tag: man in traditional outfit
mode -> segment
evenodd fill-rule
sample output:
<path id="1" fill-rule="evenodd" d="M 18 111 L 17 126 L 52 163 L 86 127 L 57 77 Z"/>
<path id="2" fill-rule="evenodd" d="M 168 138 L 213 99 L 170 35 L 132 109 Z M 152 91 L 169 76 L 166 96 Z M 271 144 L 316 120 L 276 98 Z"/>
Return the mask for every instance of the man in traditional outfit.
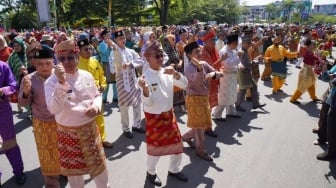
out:
<path id="1" fill-rule="evenodd" d="M 283 47 L 285 46 L 280 45 L 280 44 L 282 40 L 280 36 L 276 36 L 278 37 L 274 38 L 273 45 L 267 48 L 267 49 L 264 55 L 265 62 L 271 64 L 273 78 L 272 79 L 272 85 L 273 89 L 272 93 L 275 94 L 279 92 L 282 92 L 281 88 L 283 85 L 287 76 L 287 72 L 286 63 L 284 60 L 285 57 L 290 58 L 295 58 L 298 56 L 298 52 L 290 52 Z"/>
<path id="2" fill-rule="evenodd" d="M 211 28 L 206 31 L 205 32 L 204 30 L 205 34 L 202 38 L 203 43 L 204 41 L 204 46 L 201 50 L 201 61 L 205 61 L 206 62 L 210 65 L 216 70 L 218 71 L 222 65 L 221 62 L 227 57 L 223 56 L 220 57 L 218 53 L 215 48 L 215 39 L 216 35 L 214 31 Z M 210 86 L 209 99 L 210 107 L 212 108 L 218 105 L 218 89 L 219 81 L 217 80 L 211 80 L 210 82 Z M 208 136 L 215 137 L 217 137 L 217 134 L 209 127 L 205 132 Z M 219 121 L 225 121 L 225 119 L 221 118 L 220 117 Z"/>
<path id="3" fill-rule="evenodd" d="M 0 135 L 3 141 L 2 146 L 0 149 L 0 154 L 5 154 L 10 163 L 13 170 L 15 176 L 15 180 L 18 185 L 22 185 L 26 182 L 26 177 L 22 170 L 24 169 L 20 149 L 16 141 L 16 134 L 13 119 L 12 111 L 11 106 L 8 100 L 8 96 L 16 92 L 17 90 L 17 86 L 14 75 L 11 70 L 7 63 L 0 61 L 0 123 Z"/>
<path id="4" fill-rule="evenodd" d="M 244 52 L 240 59 L 241 64 L 240 62 L 239 66 L 238 71 L 237 81 L 239 85 L 239 90 L 237 100 L 235 104 L 236 106 L 236 110 L 239 111 L 246 111 L 241 105 L 245 98 L 245 96 L 247 89 L 250 89 L 251 93 L 252 107 L 253 109 L 260 108 L 266 105 L 267 104 L 260 104 L 259 101 L 259 94 L 257 88 L 257 80 L 253 77 L 252 70 L 252 62 L 249 56 L 248 50 L 251 45 L 251 40 L 250 36 L 244 36 L 246 37 L 242 37 L 242 46 L 241 50 Z"/>
<path id="5" fill-rule="evenodd" d="M 115 38 L 116 46 L 114 50 L 113 56 L 115 66 L 116 74 L 117 89 L 119 98 L 118 103 L 120 111 L 121 118 L 121 122 L 124 135 L 129 138 L 133 138 L 133 131 L 141 133 L 145 133 L 145 130 L 141 126 L 141 110 L 140 106 L 141 102 L 141 92 L 139 87 L 138 87 L 135 68 L 143 66 L 143 59 L 133 49 L 129 49 L 125 47 L 126 40 L 124 32 L 121 30 L 114 33 Z M 131 131 L 129 124 L 129 117 L 128 112 L 130 107 L 134 108 L 133 109 L 133 120 L 132 131 Z"/>
<path id="6" fill-rule="evenodd" d="M 178 51 L 180 60 L 184 61 L 184 48 L 188 43 L 188 30 L 185 28 L 181 28 L 179 31 L 180 42 L 179 40 L 176 44 L 176 47 Z"/>
<path id="7" fill-rule="evenodd" d="M 240 62 L 240 58 L 244 53 L 244 52 L 236 50 L 238 45 L 238 34 L 232 33 L 227 37 L 227 46 L 220 51 L 220 55 L 223 57 L 227 57 L 223 62 L 223 66 L 220 71 L 224 73 L 224 77 L 220 78 L 220 82 L 218 92 L 218 105 L 215 109 L 212 116 L 216 119 L 222 119 L 222 113 L 226 107 L 226 117 L 240 118 L 236 111 L 235 107 L 235 103 L 237 99 L 237 78 L 238 66 Z"/>
<path id="8" fill-rule="evenodd" d="M 115 77 L 115 72 L 113 64 L 109 58 L 111 53 L 113 49 L 113 43 L 111 39 L 111 33 L 106 29 L 104 29 L 100 34 L 101 38 L 103 39 L 98 46 L 97 50 L 98 50 L 100 57 L 101 64 L 102 64 L 106 79 L 107 85 L 106 89 L 104 90 L 102 98 L 103 98 L 103 103 L 108 103 L 107 98 L 108 100 L 108 96 L 109 86 L 112 82 L 113 92 L 113 100 L 116 101 L 118 100 L 117 91 Z"/>
<path id="9" fill-rule="evenodd" d="M 58 148 L 60 155 L 61 174 L 67 176 L 71 188 L 84 187 L 84 180 L 83 175 L 88 174 L 95 180 L 96 187 L 103 188 L 110 187 L 108 181 L 108 174 L 105 161 L 106 159 L 95 118 L 100 112 L 102 104 L 102 97 L 96 86 L 92 75 L 88 72 L 82 70 L 78 70 L 79 58 L 78 54 L 79 50 L 74 40 L 66 40 L 57 45 L 55 50 L 59 64 L 55 68 L 55 72 L 45 81 L 45 92 L 47 107 L 50 112 L 55 115 L 57 126 Z"/>
<path id="10" fill-rule="evenodd" d="M 77 44 L 80 50 L 79 55 L 79 63 L 78 68 L 82 70 L 88 71 L 93 77 L 96 85 L 100 93 L 103 93 L 105 90 L 107 85 L 106 82 L 106 78 L 105 78 L 103 69 L 96 58 L 91 57 L 92 48 L 87 38 L 78 41 Z M 97 125 L 100 131 L 100 134 L 103 146 L 106 148 L 112 148 L 113 144 L 105 140 L 106 138 L 105 126 L 104 119 L 102 112 L 97 115 L 96 120 Z"/>
<path id="11" fill-rule="evenodd" d="M 45 99 L 44 88 L 44 82 L 52 73 L 54 64 L 53 62 L 54 52 L 49 48 L 45 47 L 44 49 L 39 49 L 35 50 L 34 61 L 34 65 L 37 71 L 34 72 L 24 77 L 21 84 L 18 98 L 19 102 L 22 106 L 26 106 L 30 105 L 32 108 L 32 115 L 33 131 L 35 138 L 42 174 L 44 178 L 46 188 L 60 188 L 59 177 L 60 172 L 59 153 L 57 146 L 57 126 L 54 115 L 48 111 Z"/>
<path id="12" fill-rule="evenodd" d="M 177 124 L 173 110 L 173 87 L 176 86 L 185 89 L 187 86 L 187 79 L 182 74 L 175 71 L 172 67 L 162 68 L 163 60 L 163 50 L 160 41 L 156 41 L 145 51 L 145 56 L 149 64 L 149 68 L 147 70 L 139 80 L 139 85 L 142 89 L 142 93 L 141 97 L 143 102 L 146 122 L 147 163 L 147 179 L 152 183 L 158 186 L 161 186 L 161 182 L 156 173 L 156 166 L 161 156 L 170 155 L 170 163 L 168 173 L 168 175 L 176 178 L 182 181 L 188 181 L 188 178 L 184 174 L 179 171 L 179 166 L 181 162 L 183 150 L 182 138 Z"/>
<path id="13" fill-rule="evenodd" d="M 196 155 L 207 161 L 211 161 L 213 160 L 207 152 L 205 148 L 205 139 L 204 135 L 205 129 L 211 127 L 212 123 L 211 118 L 211 109 L 209 103 L 208 97 L 209 91 L 209 79 L 217 79 L 223 75 L 223 73 L 217 71 L 206 62 L 202 61 L 199 61 L 201 55 L 199 46 L 197 42 L 193 42 L 185 46 L 184 50 L 188 59 L 185 63 L 184 71 L 186 77 L 188 81 L 188 85 L 186 89 L 186 104 L 188 112 L 188 117 L 187 126 L 192 129 L 184 134 L 182 139 L 192 146 L 192 140 L 194 137 L 196 144 Z"/>

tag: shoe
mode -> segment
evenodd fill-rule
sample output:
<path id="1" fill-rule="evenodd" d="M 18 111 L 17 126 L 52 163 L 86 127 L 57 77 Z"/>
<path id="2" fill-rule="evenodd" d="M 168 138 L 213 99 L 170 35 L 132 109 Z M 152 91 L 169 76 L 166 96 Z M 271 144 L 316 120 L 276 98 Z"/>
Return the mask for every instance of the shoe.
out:
<path id="1" fill-rule="evenodd" d="M 259 104 L 259 105 L 253 107 L 253 109 L 261 108 L 267 105 L 264 103 L 263 104 Z"/>
<path id="2" fill-rule="evenodd" d="M 192 139 L 185 139 L 183 138 L 181 139 L 189 145 L 189 147 L 194 148 L 195 148 L 194 141 L 193 143 Z"/>
<path id="3" fill-rule="evenodd" d="M 267 77 L 260 80 L 264 81 L 270 81 L 272 79 L 269 77 Z"/>
<path id="4" fill-rule="evenodd" d="M 312 101 L 315 103 L 320 103 L 323 102 L 319 99 L 313 99 Z"/>
<path id="5" fill-rule="evenodd" d="M 298 101 L 289 101 L 292 103 L 297 105 L 302 104 Z"/>
<path id="6" fill-rule="evenodd" d="M 313 144 L 316 145 L 325 145 L 328 143 L 325 141 L 321 141 L 318 139 L 314 141 Z"/>
<path id="7" fill-rule="evenodd" d="M 331 154 L 327 151 L 324 152 L 317 155 L 317 159 L 320 160 L 327 161 L 332 160 L 336 158 L 336 155 L 335 154 Z"/>
<path id="8" fill-rule="evenodd" d="M 140 128 L 136 127 L 132 127 L 132 131 L 136 131 L 136 132 L 144 134 L 145 132 L 146 134 L 146 130 L 141 127 Z"/>
<path id="9" fill-rule="evenodd" d="M 188 176 L 187 178 L 182 172 L 175 173 L 171 173 L 173 172 L 168 171 L 168 176 L 174 177 L 179 180 L 185 182 L 189 181 L 188 180 Z"/>
<path id="10" fill-rule="evenodd" d="M 113 148 L 113 143 L 107 141 L 103 141 L 102 144 L 104 148 Z"/>
<path id="11" fill-rule="evenodd" d="M 225 122 L 226 120 L 226 119 L 221 117 L 219 118 L 211 118 L 215 121 Z"/>
<path id="12" fill-rule="evenodd" d="M 124 133 L 124 137 L 125 135 L 127 138 L 131 138 L 130 139 L 134 137 L 132 133 L 133 132 L 128 131 L 124 131 L 123 135 Z"/>
<path id="13" fill-rule="evenodd" d="M 283 93 L 284 91 L 282 89 L 278 89 L 277 92 L 279 92 Z"/>
<path id="14" fill-rule="evenodd" d="M 213 158 L 207 153 L 202 153 L 204 154 L 197 152 L 196 151 L 196 155 L 203 159 L 207 161 L 213 161 Z"/>
<path id="15" fill-rule="evenodd" d="M 154 175 L 152 175 L 147 172 L 147 176 L 146 177 L 149 181 L 150 182 L 155 185 L 157 186 L 161 186 L 162 184 L 161 180 L 159 178 L 156 174 Z"/>
<path id="16" fill-rule="evenodd" d="M 25 183 L 26 179 L 26 175 L 23 173 L 20 175 L 15 175 L 15 180 L 16 184 L 21 185 L 23 185 Z"/>
<path id="17" fill-rule="evenodd" d="M 118 99 L 113 98 L 113 102 L 118 102 Z"/>
<path id="18" fill-rule="evenodd" d="M 319 128 L 313 128 L 312 131 L 313 132 L 311 133 L 318 134 L 319 130 Z"/>
<path id="19" fill-rule="evenodd" d="M 231 114 L 227 114 L 226 117 L 235 118 L 241 118 L 241 116 L 239 115 Z"/>
<path id="20" fill-rule="evenodd" d="M 215 138 L 216 138 L 219 136 L 212 130 L 208 131 L 205 131 L 205 134 L 208 136 Z"/>
<path id="21" fill-rule="evenodd" d="M 236 110 L 238 111 L 245 112 L 246 110 L 240 106 L 236 106 Z"/>

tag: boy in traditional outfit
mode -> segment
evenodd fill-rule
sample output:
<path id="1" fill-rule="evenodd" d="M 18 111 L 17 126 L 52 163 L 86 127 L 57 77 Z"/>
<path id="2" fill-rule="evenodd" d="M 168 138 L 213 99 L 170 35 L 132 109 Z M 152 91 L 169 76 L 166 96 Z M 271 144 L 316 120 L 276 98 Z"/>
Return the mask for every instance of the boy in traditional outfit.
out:
<path id="1" fill-rule="evenodd" d="M 172 67 L 162 68 L 163 60 L 163 48 L 158 40 L 151 44 L 144 54 L 149 64 L 149 68 L 144 73 L 142 77 L 138 80 L 139 85 L 142 89 L 142 93 L 141 97 L 143 102 L 146 122 L 146 127 L 147 159 L 147 179 L 152 183 L 158 186 L 161 186 L 161 182 L 156 173 L 156 165 L 161 156 L 170 155 L 170 162 L 168 175 L 176 178 L 182 181 L 188 181 L 188 178 L 183 173 L 179 171 L 179 166 L 181 162 L 183 150 L 182 140 L 180 132 L 178 128 L 173 110 L 173 87 L 176 86 L 185 89 L 187 85 L 187 79 L 182 74 L 175 71 Z"/>

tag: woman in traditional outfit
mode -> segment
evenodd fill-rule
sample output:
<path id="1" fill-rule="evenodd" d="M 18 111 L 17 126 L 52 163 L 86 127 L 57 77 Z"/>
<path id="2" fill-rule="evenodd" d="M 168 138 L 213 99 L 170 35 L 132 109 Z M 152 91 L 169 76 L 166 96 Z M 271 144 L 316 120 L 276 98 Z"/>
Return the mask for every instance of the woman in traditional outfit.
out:
<path id="1" fill-rule="evenodd" d="M 13 49 L 9 47 L 8 46 L 6 41 L 4 37 L 4 35 L 3 37 L 0 33 L 0 61 L 7 62 L 7 61 L 9 57 L 13 51 Z"/>

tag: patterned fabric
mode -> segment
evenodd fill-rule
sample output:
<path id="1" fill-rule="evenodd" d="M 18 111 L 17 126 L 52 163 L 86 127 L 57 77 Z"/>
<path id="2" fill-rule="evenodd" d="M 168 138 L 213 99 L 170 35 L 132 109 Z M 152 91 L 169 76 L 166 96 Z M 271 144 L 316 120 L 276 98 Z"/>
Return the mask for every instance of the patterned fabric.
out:
<path id="1" fill-rule="evenodd" d="M 253 61 L 252 64 L 251 68 L 252 66 L 252 73 L 254 80 L 256 80 L 257 81 L 260 77 L 259 62 L 257 62 Z"/>
<path id="2" fill-rule="evenodd" d="M 95 120 L 89 123 L 81 126 L 75 127 L 67 127 L 63 125 L 58 124 L 57 128 L 58 144 L 58 149 L 60 153 L 60 158 L 61 174 L 68 176 L 75 176 L 87 174 L 90 174 L 91 178 L 95 177 L 105 170 L 106 166 L 105 161 L 105 156 L 100 138 L 98 129 L 96 125 Z"/>
<path id="3" fill-rule="evenodd" d="M 58 152 L 57 145 L 57 126 L 56 122 L 45 122 L 35 118 L 32 119 L 33 125 L 33 130 L 37 147 L 38 154 L 41 168 L 42 174 L 46 176 L 55 175 L 59 175 L 60 173 L 59 150 Z"/>
<path id="4" fill-rule="evenodd" d="M 190 128 L 199 128 L 203 129 L 210 128 L 212 124 L 211 117 L 211 111 L 208 99 L 208 96 L 195 96 L 187 95 L 186 98 L 186 106 L 188 111 L 188 115 L 187 126 Z"/>
<path id="5" fill-rule="evenodd" d="M 298 78 L 298 84 L 297 89 L 302 93 L 303 93 L 308 90 L 307 89 L 311 87 L 315 84 L 316 80 L 316 77 L 313 71 L 312 66 L 304 64 L 303 68 L 300 70 Z"/>
<path id="6" fill-rule="evenodd" d="M 281 61 L 277 62 L 271 62 L 272 72 L 272 76 L 277 76 L 282 79 L 285 79 L 287 76 L 287 70 L 285 62 Z"/>
<path id="7" fill-rule="evenodd" d="M 183 152 L 183 148 L 181 136 L 178 126 L 176 122 L 175 115 L 171 109 L 170 111 L 159 114 L 152 114 L 145 112 L 146 124 L 146 136 L 147 150 L 147 154 L 155 156 L 160 156 L 174 154 L 178 154 Z"/>
<path id="8" fill-rule="evenodd" d="M 249 89 L 253 87 L 254 86 L 251 73 L 249 72 L 251 71 L 238 71 L 237 77 L 237 81 L 239 85 L 239 89 Z"/>
<path id="9" fill-rule="evenodd" d="M 115 80 L 115 73 L 112 74 L 110 71 L 110 64 L 108 63 L 102 63 L 103 71 L 104 69 L 104 74 L 106 78 L 106 82 L 109 83 L 113 83 L 117 82 Z"/>

